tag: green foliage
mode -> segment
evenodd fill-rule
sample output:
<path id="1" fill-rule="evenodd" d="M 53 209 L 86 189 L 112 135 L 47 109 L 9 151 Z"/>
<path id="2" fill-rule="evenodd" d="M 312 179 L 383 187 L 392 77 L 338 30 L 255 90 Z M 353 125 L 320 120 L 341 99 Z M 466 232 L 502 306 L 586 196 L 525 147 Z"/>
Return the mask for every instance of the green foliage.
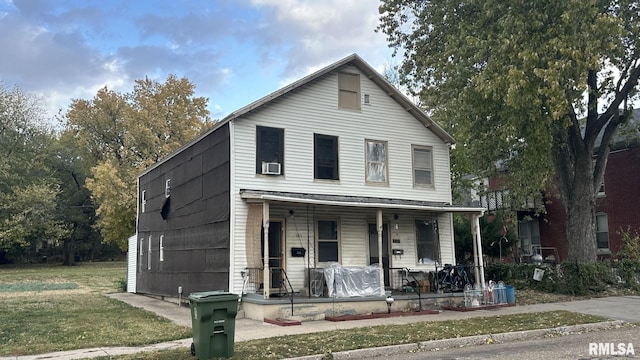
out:
<path id="1" fill-rule="evenodd" d="M 632 231 L 629 225 L 626 230 L 621 229 L 618 233 L 621 237 L 621 246 L 619 250 L 616 254 L 616 257 L 620 259 L 625 259 L 640 260 L 640 234 L 638 234 L 638 231 Z"/>
<path id="2" fill-rule="evenodd" d="M 607 289 L 617 285 L 609 263 L 605 262 L 582 264 L 571 262 L 566 262 L 557 266 L 526 264 L 492 264 L 487 267 L 487 279 L 504 282 L 520 289 L 530 289 L 552 293 L 557 293 L 571 295 L 591 295 L 601 293 Z M 534 272 L 536 268 L 545 270 L 541 281 L 533 280 Z M 629 264 L 627 270 L 631 273 L 639 274 L 640 265 L 636 267 Z"/>
<path id="3" fill-rule="evenodd" d="M 121 278 L 116 281 L 116 286 L 119 292 L 126 292 L 127 290 L 127 282 L 126 278 Z"/>
<path id="4" fill-rule="evenodd" d="M 516 235 L 509 228 L 504 220 L 504 214 L 499 214 L 491 219 L 487 216 L 479 218 L 481 233 L 483 253 L 491 257 L 496 258 L 500 258 L 500 246 L 499 242 L 502 241 L 502 258 L 508 256 L 511 252 L 512 245 L 515 244 Z M 454 214 L 454 225 L 456 253 L 458 263 L 473 262 L 473 258 L 466 258 L 473 255 L 473 247 L 471 229 L 471 220 L 464 215 L 458 214 Z M 503 232 L 506 228 L 506 233 Z"/>
<path id="5" fill-rule="evenodd" d="M 164 84 L 147 79 L 137 80 L 133 92 L 121 94 L 103 87 L 92 100 L 74 100 L 66 114 L 66 127 L 64 135 L 71 137 L 78 147 L 86 150 L 84 157 L 91 174 L 85 184 L 91 193 L 91 198 L 97 205 L 98 226 L 105 241 L 118 244 L 122 250 L 126 249 L 126 239 L 135 232 L 136 204 L 137 195 L 136 184 L 137 175 L 148 166 L 158 161 L 186 143 L 211 125 L 207 105 L 207 99 L 193 96 L 195 87 L 186 79 L 170 75 Z"/>
<path id="6" fill-rule="evenodd" d="M 617 275 L 619 276 L 621 282 L 626 288 L 638 291 L 640 290 L 640 260 L 636 259 L 623 259 L 616 262 Z"/>
<path id="7" fill-rule="evenodd" d="M 628 117 L 629 111 L 618 117 L 619 108 L 630 106 L 637 97 L 640 72 L 640 7 L 637 0 L 586 1 L 578 0 L 556 1 L 435 1 L 385 0 L 380 7 L 380 30 L 386 34 L 390 45 L 405 56 L 399 69 L 402 82 L 417 95 L 436 120 L 457 139 L 457 144 L 452 153 L 452 173 L 454 186 L 462 184 L 464 177 L 470 174 L 481 177 L 494 176 L 498 170 L 509 169 L 505 176 L 513 203 L 518 204 L 546 189 L 555 178 L 568 215 L 567 233 L 569 257 L 582 262 L 593 262 L 596 258 L 595 233 L 585 231 L 595 227 L 587 209 L 594 208 L 595 185 L 601 182 L 609 151 L 607 145 L 596 149 L 595 142 L 598 137 L 606 144 L 611 142 L 617 129 Z M 594 166 L 592 159 L 595 151 L 597 155 Z"/>
<path id="8" fill-rule="evenodd" d="M 44 126 L 43 110 L 37 98 L 25 94 L 17 88 L 8 91 L 0 83 L 0 253 L 7 253 L 15 257 L 32 257 L 36 251 L 46 246 L 55 245 L 68 235 L 68 230 L 58 211 L 58 198 L 61 190 L 53 175 L 54 171 L 49 165 L 51 161 L 50 147 L 54 140 L 53 134 Z"/>

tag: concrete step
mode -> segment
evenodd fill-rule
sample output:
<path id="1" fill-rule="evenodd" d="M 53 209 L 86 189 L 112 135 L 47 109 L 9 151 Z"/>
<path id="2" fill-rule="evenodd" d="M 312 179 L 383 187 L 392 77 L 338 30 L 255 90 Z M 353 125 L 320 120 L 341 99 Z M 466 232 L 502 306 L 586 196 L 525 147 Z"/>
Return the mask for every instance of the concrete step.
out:
<path id="1" fill-rule="evenodd" d="M 292 316 L 291 305 L 281 307 L 278 312 L 281 314 L 280 318 L 288 320 L 302 321 L 311 321 L 324 320 L 325 314 L 323 311 L 316 306 L 311 304 L 302 304 L 298 305 L 294 304 Z"/>

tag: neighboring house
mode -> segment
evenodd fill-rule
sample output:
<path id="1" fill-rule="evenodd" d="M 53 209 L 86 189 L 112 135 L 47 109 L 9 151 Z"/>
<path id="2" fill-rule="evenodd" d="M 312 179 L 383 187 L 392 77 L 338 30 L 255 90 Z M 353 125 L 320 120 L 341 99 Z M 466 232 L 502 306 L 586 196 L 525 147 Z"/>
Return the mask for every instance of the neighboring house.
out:
<path id="1" fill-rule="evenodd" d="M 611 148 L 605 171 L 604 181 L 596 198 L 596 233 L 599 259 L 608 258 L 619 250 L 622 244 L 621 231 L 640 232 L 640 218 L 637 214 L 637 205 L 640 201 L 640 125 L 640 110 L 636 109 L 629 123 L 620 130 Z M 546 259 L 553 255 L 556 261 L 564 261 L 568 259 L 565 232 L 566 218 L 563 206 L 557 190 L 552 186 L 544 192 L 538 200 L 532 201 L 526 207 L 516 209 L 518 222 L 518 251 L 525 261 L 535 254 L 540 254 Z M 479 203 L 491 211 L 508 205 L 508 187 L 499 177 L 483 180 L 490 193 L 480 197 Z M 544 201 L 546 212 L 538 215 L 534 210 L 540 201 Z"/>
<path id="2" fill-rule="evenodd" d="M 214 127 L 174 153 L 146 170 L 139 176 L 137 234 L 134 247 L 137 251 L 136 292 L 176 297 L 179 289 L 185 294 L 198 291 L 223 290 L 235 293 L 260 293 L 265 300 L 284 287 L 289 291 L 316 294 L 314 279 L 318 269 L 337 264 L 362 269 L 373 263 L 381 290 L 402 287 L 396 276 L 396 269 L 433 271 L 443 263 L 455 263 L 452 213 L 460 212 L 482 217 L 483 208 L 452 206 L 449 151 L 455 140 L 359 57 L 353 54 L 230 114 Z"/>

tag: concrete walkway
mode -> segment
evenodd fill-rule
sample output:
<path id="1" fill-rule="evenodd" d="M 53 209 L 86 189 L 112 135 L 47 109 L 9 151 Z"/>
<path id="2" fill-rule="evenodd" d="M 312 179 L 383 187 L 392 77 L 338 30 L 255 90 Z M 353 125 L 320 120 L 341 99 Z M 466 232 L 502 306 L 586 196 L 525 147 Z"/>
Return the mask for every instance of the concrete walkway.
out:
<path id="1" fill-rule="evenodd" d="M 286 335 L 292 335 L 325 331 L 391 324 L 405 324 L 410 322 L 456 320 L 477 317 L 562 310 L 580 313 L 602 316 L 609 319 L 633 323 L 640 323 L 640 296 L 619 296 L 567 302 L 517 306 L 465 312 L 446 311 L 433 315 L 423 315 L 337 322 L 321 321 L 311 321 L 295 326 L 278 326 L 248 319 L 237 319 L 235 323 L 235 342 Z M 95 358 L 101 356 L 111 356 L 184 347 L 190 346 L 192 338 L 145 346 L 131 347 L 111 347 L 76 350 L 29 356 L 7 357 L 0 357 L 0 360 L 65 360 Z M 136 307 L 142 308 L 174 321 L 178 325 L 191 327 L 190 308 L 183 306 L 179 308 L 177 304 L 158 300 L 145 296 L 127 293 L 117 293 L 108 296 Z M 609 326 L 622 322 L 608 322 L 600 326 Z"/>

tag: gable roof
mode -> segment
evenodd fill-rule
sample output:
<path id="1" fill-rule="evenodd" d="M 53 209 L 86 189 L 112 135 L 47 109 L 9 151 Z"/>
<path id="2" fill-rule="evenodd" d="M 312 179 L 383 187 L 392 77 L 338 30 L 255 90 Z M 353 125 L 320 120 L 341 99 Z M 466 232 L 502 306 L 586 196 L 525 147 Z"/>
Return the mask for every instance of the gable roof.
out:
<path id="1" fill-rule="evenodd" d="M 360 57 L 354 53 L 330 65 L 300 79 L 229 114 L 210 129 L 206 131 L 155 164 L 143 171 L 139 176 L 141 176 L 171 158 L 176 154 L 193 145 L 213 132 L 220 127 L 237 118 L 256 110 L 272 101 L 281 97 L 319 78 L 348 64 L 355 66 L 373 82 L 385 91 L 385 93 L 393 99 L 415 118 L 419 121 L 445 143 L 451 144 L 455 144 L 455 139 L 436 123 L 423 111 L 391 84 L 380 74 Z"/>

